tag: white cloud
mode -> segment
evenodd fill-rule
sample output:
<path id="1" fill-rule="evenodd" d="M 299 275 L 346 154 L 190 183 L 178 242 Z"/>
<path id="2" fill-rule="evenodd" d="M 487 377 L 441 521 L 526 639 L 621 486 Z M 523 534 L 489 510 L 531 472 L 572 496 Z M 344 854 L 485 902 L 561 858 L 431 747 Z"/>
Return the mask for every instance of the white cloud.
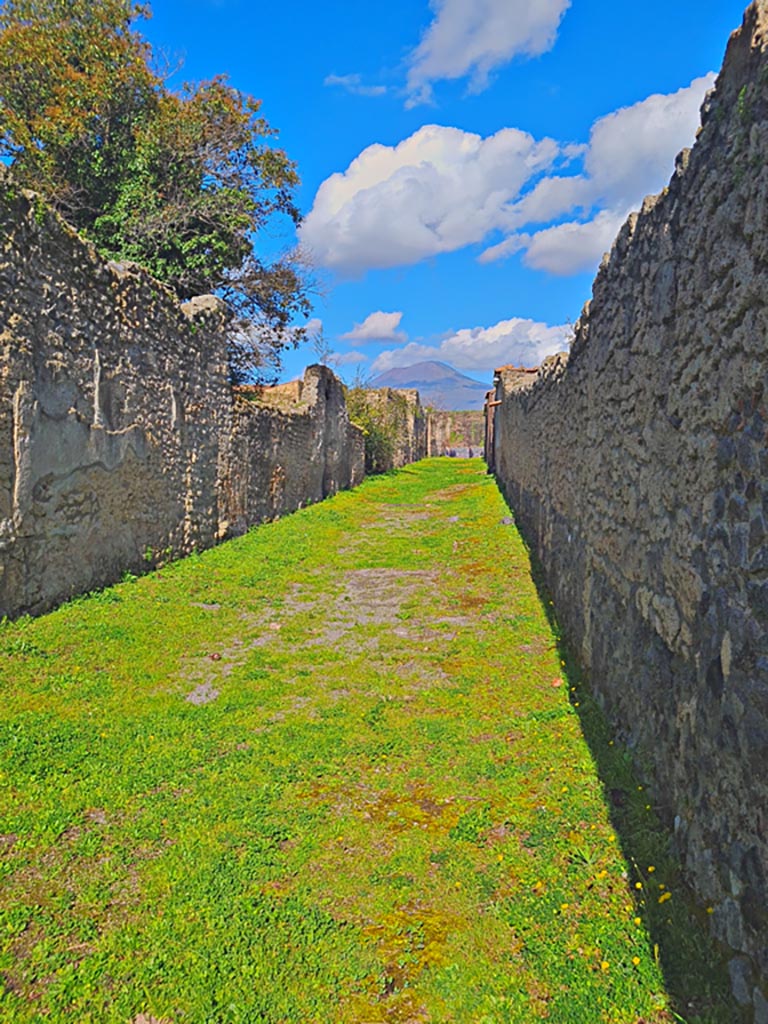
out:
<path id="1" fill-rule="evenodd" d="M 323 327 L 323 322 L 321 318 L 313 317 L 306 322 L 305 329 L 306 333 L 310 336 L 315 335 L 322 331 Z"/>
<path id="2" fill-rule="evenodd" d="M 532 268 L 558 274 L 570 274 L 592 269 L 610 247 L 619 229 L 631 210 L 638 208 L 646 195 L 658 192 L 666 185 L 672 173 L 676 155 L 694 140 L 702 101 L 714 84 L 715 74 L 709 74 L 693 81 L 689 86 L 667 95 L 655 94 L 632 106 L 618 110 L 596 121 L 591 130 L 589 144 L 584 153 L 582 174 L 569 177 L 555 176 L 546 177 L 509 209 L 508 224 L 510 228 L 551 221 L 578 210 L 592 215 L 589 219 L 558 224 L 532 234 L 514 234 L 484 251 L 478 259 L 486 263 L 525 249 L 524 263 Z"/>
<path id="3" fill-rule="evenodd" d="M 637 204 L 650 192 L 658 192 L 668 181 L 673 170 L 675 156 L 685 147 L 692 144 L 700 121 L 699 112 L 705 95 L 714 85 L 716 76 L 712 73 L 692 81 L 689 86 L 667 95 L 655 94 L 632 106 L 620 109 L 596 121 L 591 131 L 589 148 L 584 161 L 584 169 L 601 199 L 610 203 Z"/>
<path id="4" fill-rule="evenodd" d="M 323 84 L 327 86 L 338 86 L 344 89 L 351 94 L 367 97 L 379 97 L 385 95 L 388 91 L 387 87 L 381 85 L 377 86 L 365 85 L 362 80 L 362 77 L 358 74 L 352 74 L 341 76 L 332 74 L 325 77 Z"/>
<path id="5" fill-rule="evenodd" d="M 490 72 L 520 55 L 536 56 L 553 47 L 561 19 L 570 5 L 570 0 L 430 0 L 435 17 L 418 46 L 409 57 L 408 89 L 409 93 L 408 107 L 432 100 L 432 82 L 470 76 L 470 90 L 476 92 L 486 88 Z"/>
<path id="6" fill-rule="evenodd" d="M 370 313 L 361 324 L 355 324 L 353 330 L 340 336 L 340 340 L 353 341 L 360 343 L 380 341 L 403 342 L 407 340 L 407 334 L 398 329 L 403 316 L 402 312 L 385 313 L 381 311 Z"/>
<path id="7" fill-rule="evenodd" d="M 510 363 L 527 366 L 537 366 L 549 355 L 565 349 L 571 330 L 567 325 L 551 327 L 543 323 L 514 317 L 491 326 L 462 329 L 446 338 L 438 345 L 430 346 L 413 342 L 401 348 L 383 351 L 372 364 L 371 372 L 379 374 L 395 367 L 408 366 L 423 360 L 438 360 L 446 362 L 458 369 L 486 375 L 498 366 Z"/>
<path id="8" fill-rule="evenodd" d="M 672 94 L 653 96 L 601 118 L 592 125 L 589 144 L 560 144 L 548 138 L 540 141 L 517 129 L 506 128 L 487 138 L 448 127 L 427 125 L 396 146 L 373 145 L 364 150 L 343 173 L 334 174 L 322 184 L 301 230 L 302 243 L 311 250 L 316 263 L 352 277 L 370 269 L 407 265 L 484 241 L 490 234 L 498 237 L 478 258 L 485 264 L 525 249 L 524 262 L 533 268 L 563 275 L 595 267 L 629 210 L 639 207 L 645 195 L 659 191 L 669 180 L 678 151 L 693 142 L 699 121 L 699 107 L 716 76 L 707 74 Z M 562 173 L 576 161 L 573 174 Z"/>
<path id="9" fill-rule="evenodd" d="M 356 351 L 351 351 L 344 353 L 333 353 L 332 358 L 332 363 L 334 366 L 357 365 L 366 362 L 368 357 L 363 353 Z"/>
<path id="10" fill-rule="evenodd" d="M 302 243 L 310 249 L 317 263 L 351 275 L 371 269 L 410 264 L 481 241 L 491 231 L 505 224 L 507 204 L 514 199 L 531 176 L 552 165 L 560 149 L 550 138 L 537 142 L 531 135 L 515 129 L 504 129 L 487 138 L 452 128 L 428 124 L 395 147 L 373 145 L 364 150 L 343 173 L 334 174 L 322 184 L 301 229 Z"/>
<path id="11" fill-rule="evenodd" d="M 526 237 L 524 263 L 531 268 L 562 276 L 578 273 L 592 269 L 606 251 L 610 249 L 617 234 L 632 208 L 616 213 L 609 210 L 602 211 L 589 222 L 567 222 L 541 231 Z"/>

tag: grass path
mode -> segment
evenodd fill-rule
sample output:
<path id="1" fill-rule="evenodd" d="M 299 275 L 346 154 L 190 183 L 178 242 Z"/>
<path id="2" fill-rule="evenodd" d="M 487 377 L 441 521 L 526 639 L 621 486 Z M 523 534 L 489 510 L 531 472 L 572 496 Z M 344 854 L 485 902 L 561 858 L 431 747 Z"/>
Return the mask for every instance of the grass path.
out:
<path id="1" fill-rule="evenodd" d="M 161 571 L 0 630 L 0 885 L 0 1021 L 175 1024 L 370 1024 L 375 1022 L 617 1024 L 737 1020 L 721 998 L 719 966 L 690 915 L 649 805 L 565 660 L 530 575 L 527 554 L 495 485 L 478 462 L 428 460 Z M 612 821 L 594 758 L 611 777 Z"/>

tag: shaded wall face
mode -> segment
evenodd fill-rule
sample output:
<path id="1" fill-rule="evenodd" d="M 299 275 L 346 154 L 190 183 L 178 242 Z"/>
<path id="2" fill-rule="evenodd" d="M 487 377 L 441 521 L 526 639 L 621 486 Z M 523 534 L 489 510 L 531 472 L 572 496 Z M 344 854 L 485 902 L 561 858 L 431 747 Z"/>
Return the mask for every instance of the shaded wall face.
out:
<path id="1" fill-rule="evenodd" d="M 216 299 L 197 301 L 182 312 L 172 295 L 143 273 L 105 264 L 94 251 L 58 220 L 4 182 L 0 213 L 0 226 L 8 240 L 0 266 L 0 539 L 0 614 L 40 611 L 67 597 L 115 580 L 125 571 L 138 571 L 160 555 L 177 555 L 212 543 L 219 529 L 216 487 L 218 438 L 228 427 L 228 389 L 226 351 L 220 336 L 221 316 Z"/>
<path id="2" fill-rule="evenodd" d="M 703 130 L 692 153 L 682 155 L 669 189 L 627 222 L 595 282 L 593 299 L 578 327 L 570 358 L 548 360 L 534 383 L 502 373 L 495 416 L 494 468 L 547 575 L 561 621 L 589 667 L 596 691 L 616 727 L 652 769 L 659 805 L 665 808 L 700 900 L 714 907 L 713 925 L 719 937 L 751 959 L 752 983 L 768 978 L 768 608 L 768 99 L 764 85 L 767 75 L 768 6 L 763 0 L 749 9 L 743 31 L 731 41 L 715 94 L 705 105 Z"/>

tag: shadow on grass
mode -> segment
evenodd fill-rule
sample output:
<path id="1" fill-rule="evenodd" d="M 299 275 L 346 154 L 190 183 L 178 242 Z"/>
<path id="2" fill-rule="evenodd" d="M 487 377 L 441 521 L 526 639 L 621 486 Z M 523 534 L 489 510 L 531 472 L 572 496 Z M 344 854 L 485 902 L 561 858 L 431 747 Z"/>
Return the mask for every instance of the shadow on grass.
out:
<path id="1" fill-rule="evenodd" d="M 675 856 L 672 836 L 657 814 L 650 794 L 639 777 L 637 758 L 613 736 L 611 726 L 591 692 L 588 676 L 560 628 L 541 564 L 521 533 L 529 558 L 532 578 L 558 647 L 570 696 L 602 784 L 606 805 L 628 867 L 636 914 L 645 924 L 653 955 L 661 967 L 672 1012 L 666 1019 L 691 1024 L 739 1024 L 750 1019 L 733 1000 L 727 966 L 728 952 L 710 936 L 707 908 L 701 907 L 683 878 L 679 859 Z"/>

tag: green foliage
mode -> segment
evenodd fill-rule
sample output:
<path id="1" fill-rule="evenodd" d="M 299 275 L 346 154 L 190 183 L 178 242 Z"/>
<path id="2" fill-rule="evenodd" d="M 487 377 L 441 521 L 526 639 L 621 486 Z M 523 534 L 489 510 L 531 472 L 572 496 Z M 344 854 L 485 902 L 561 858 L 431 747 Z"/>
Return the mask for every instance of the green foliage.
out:
<path id="1" fill-rule="evenodd" d="M 232 349 L 234 375 L 243 376 L 253 367 L 279 363 L 279 353 L 300 338 L 290 323 L 308 311 L 304 270 L 294 254 L 267 265 L 254 251 L 253 236 L 275 216 L 285 216 L 297 224 L 300 216 L 293 197 L 299 181 L 294 163 L 271 143 L 277 133 L 260 114 L 260 102 L 233 89 L 222 76 L 172 93 L 153 64 L 150 47 L 133 26 L 137 18 L 149 16 L 148 7 L 124 0 L 6 0 L 0 11 L 0 155 L 10 158 L 15 181 L 36 191 L 110 259 L 135 261 L 174 289 L 181 299 L 212 291 L 225 297 L 236 317 Z"/>
<path id="2" fill-rule="evenodd" d="M 380 399 L 379 392 L 357 387 L 353 387 L 346 390 L 346 402 L 350 420 L 363 430 L 365 442 L 365 468 L 367 474 L 377 474 L 392 470 L 398 445 L 406 427 L 408 414 L 408 404 L 404 396 L 392 392 L 386 401 Z"/>

